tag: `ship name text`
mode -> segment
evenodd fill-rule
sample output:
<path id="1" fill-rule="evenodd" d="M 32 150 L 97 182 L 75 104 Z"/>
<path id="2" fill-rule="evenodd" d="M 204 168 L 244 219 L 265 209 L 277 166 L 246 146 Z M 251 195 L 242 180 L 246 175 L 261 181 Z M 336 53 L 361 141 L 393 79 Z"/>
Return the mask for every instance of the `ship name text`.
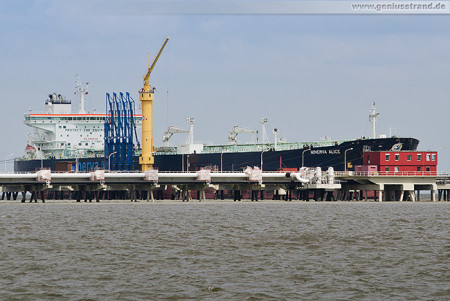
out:
<path id="1" fill-rule="evenodd" d="M 318 154 L 322 155 L 323 154 L 338 154 L 338 155 L 340 154 L 340 150 L 338 149 L 333 149 L 331 150 L 312 150 L 309 152 L 313 155 L 317 155 Z"/>

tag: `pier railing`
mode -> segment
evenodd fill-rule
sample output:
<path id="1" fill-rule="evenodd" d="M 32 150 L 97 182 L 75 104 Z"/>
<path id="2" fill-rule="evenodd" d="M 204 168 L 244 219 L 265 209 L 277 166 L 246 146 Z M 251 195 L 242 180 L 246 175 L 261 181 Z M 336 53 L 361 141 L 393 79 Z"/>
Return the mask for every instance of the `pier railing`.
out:
<path id="1" fill-rule="evenodd" d="M 429 177 L 450 176 L 450 173 L 446 172 L 426 171 L 401 171 L 397 172 L 393 171 L 335 171 L 335 176 L 352 176 L 369 177 L 384 176 L 415 177 Z"/>

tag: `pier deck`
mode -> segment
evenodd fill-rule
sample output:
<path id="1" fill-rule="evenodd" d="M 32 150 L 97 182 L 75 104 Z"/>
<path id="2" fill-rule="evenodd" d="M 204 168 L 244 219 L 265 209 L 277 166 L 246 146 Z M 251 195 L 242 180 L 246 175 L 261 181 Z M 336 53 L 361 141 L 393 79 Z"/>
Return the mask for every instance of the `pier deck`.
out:
<path id="1" fill-rule="evenodd" d="M 212 172 L 208 171 L 188 172 L 159 172 L 155 171 L 126 173 L 122 172 L 106 172 L 102 170 L 88 173 L 53 173 L 48 170 L 42 170 L 35 173 L 17 174 L 0 174 L 0 188 L 3 193 L 2 198 L 10 199 L 11 194 L 15 200 L 20 192 L 24 197 L 28 191 L 32 194 L 32 198 L 36 199 L 39 194 L 43 200 L 44 192 L 53 191 L 59 192 L 66 191 L 78 193 L 77 201 L 84 195 L 94 193 L 109 191 L 125 191 L 130 192 L 131 200 L 136 199 L 136 192 L 146 192 L 147 197 L 153 199 L 153 191 L 163 191 L 170 187 L 175 190 L 181 191 L 183 196 L 190 191 L 198 191 L 200 200 L 205 199 L 205 191 L 222 191 L 222 199 L 224 190 L 234 191 L 235 198 L 242 199 L 241 191 L 252 191 L 252 198 L 262 191 L 273 191 L 275 196 L 281 194 L 292 199 L 292 191 L 297 193 L 296 198 L 309 199 L 312 192 L 314 200 L 367 200 L 372 197 L 375 201 L 403 201 L 408 200 L 413 201 L 420 200 L 420 191 L 426 190 L 430 192 L 432 202 L 436 200 L 436 192 L 438 192 L 438 200 L 449 201 L 450 181 L 450 173 L 432 173 L 428 172 L 416 173 L 345 172 L 335 172 L 332 177 L 313 178 L 305 179 L 300 173 L 251 171 L 245 172 Z"/>

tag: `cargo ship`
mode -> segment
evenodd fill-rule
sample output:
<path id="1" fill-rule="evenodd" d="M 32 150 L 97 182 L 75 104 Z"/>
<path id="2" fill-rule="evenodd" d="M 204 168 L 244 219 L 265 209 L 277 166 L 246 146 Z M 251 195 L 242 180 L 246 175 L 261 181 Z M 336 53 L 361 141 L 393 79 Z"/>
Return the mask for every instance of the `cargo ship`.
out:
<path id="1" fill-rule="evenodd" d="M 268 120 L 261 119 L 263 139 L 252 143 L 238 143 L 236 136 L 240 133 L 254 133 L 257 131 L 234 127 L 228 138 L 228 144 L 218 145 L 206 145 L 193 143 L 193 118 L 187 119 L 191 129 L 182 129 L 171 127 L 165 132 L 164 139 L 165 145 L 154 148 L 154 168 L 163 171 L 194 171 L 206 168 L 216 171 L 241 171 L 248 166 L 256 166 L 265 171 L 290 170 L 299 168 L 303 166 L 327 168 L 332 167 L 336 170 L 354 170 L 354 166 L 363 164 L 363 153 L 367 151 L 383 151 L 416 150 L 420 141 L 414 138 L 375 136 L 375 125 L 378 114 L 374 104 L 369 113 L 369 119 L 372 124 L 372 137 L 347 140 L 325 140 L 310 142 L 288 142 L 278 139 L 278 132 L 274 130 L 275 141 L 268 141 L 264 125 Z M 45 102 L 45 111 L 41 113 L 25 113 L 25 124 L 34 129 L 34 133 L 30 135 L 23 156 L 14 160 L 14 169 L 15 173 L 32 172 L 44 168 L 48 168 L 54 171 L 78 171 L 83 172 L 98 169 L 111 169 L 111 154 L 105 157 L 105 122 L 108 114 L 99 114 L 85 111 L 84 98 L 88 91 L 88 83 L 82 87 L 78 76 L 76 90 L 79 99 L 78 112 L 72 113 L 72 103 L 60 94 L 52 93 Z M 186 143 L 177 147 L 168 146 L 168 142 L 173 133 L 183 133 L 187 135 Z M 133 166 L 130 170 L 140 170 L 139 158 L 140 148 L 136 145 L 132 161 Z M 142 127 L 142 115 L 134 115 L 133 119 L 137 128 Z"/>

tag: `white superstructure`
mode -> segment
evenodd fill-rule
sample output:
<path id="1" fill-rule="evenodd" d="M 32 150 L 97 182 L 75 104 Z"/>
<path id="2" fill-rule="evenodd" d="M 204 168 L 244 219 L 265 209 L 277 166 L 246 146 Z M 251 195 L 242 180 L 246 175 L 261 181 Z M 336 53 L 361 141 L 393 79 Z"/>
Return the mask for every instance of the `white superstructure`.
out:
<path id="1" fill-rule="evenodd" d="M 44 113 L 35 114 L 31 113 L 25 114 L 25 119 L 24 123 L 34 129 L 34 133 L 30 137 L 26 150 L 25 159 L 47 159 L 52 158 L 59 159 L 83 157 L 95 157 L 104 155 L 104 125 L 106 114 L 95 114 L 85 113 L 84 108 L 84 96 L 87 92 L 87 85 L 82 87 L 77 77 L 77 93 L 79 97 L 79 113 L 72 113 L 72 106 L 71 101 L 67 100 L 60 94 L 50 94 L 49 99 L 45 101 L 45 108 Z M 138 115 L 135 119 L 136 127 L 140 127 L 142 123 L 142 116 Z"/>
<path id="2" fill-rule="evenodd" d="M 27 147 L 27 156 L 31 159 L 55 158 L 58 159 L 102 155 L 104 151 L 104 128 L 105 114 L 73 114 L 71 111 L 71 102 L 65 99 L 60 95 L 52 94 L 46 102 L 44 114 L 34 114 L 30 113 L 25 115 L 25 124 L 35 129 Z"/>

